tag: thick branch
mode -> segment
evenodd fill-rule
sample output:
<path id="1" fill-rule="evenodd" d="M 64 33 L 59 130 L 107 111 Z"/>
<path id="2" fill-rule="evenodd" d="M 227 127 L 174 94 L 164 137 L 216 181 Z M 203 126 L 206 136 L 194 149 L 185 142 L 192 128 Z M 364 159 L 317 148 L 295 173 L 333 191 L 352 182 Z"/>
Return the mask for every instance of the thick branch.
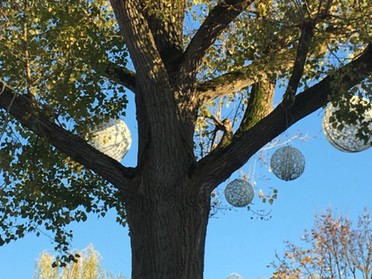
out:
<path id="1" fill-rule="evenodd" d="M 140 78 L 141 83 L 149 81 L 145 79 L 155 80 L 161 75 L 166 75 L 166 70 L 156 46 L 154 38 L 147 22 L 142 12 L 141 1 L 131 0 L 110 0 L 120 28 L 132 59 L 137 73 L 137 82 Z M 164 76 L 161 78 L 164 82 Z M 155 72 L 157 76 L 153 76 Z"/>
<path id="2" fill-rule="evenodd" d="M 273 101 L 275 90 L 276 79 L 273 76 L 272 78 L 255 83 L 252 87 L 245 112 L 239 128 L 237 134 L 248 130 L 266 116 L 272 111 Z"/>
<path id="3" fill-rule="evenodd" d="M 198 99 L 201 104 L 204 104 L 214 99 L 230 93 L 238 91 L 253 84 L 258 81 L 257 76 L 257 72 L 252 71 L 253 65 L 250 65 L 238 71 L 235 71 L 224 74 L 214 79 L 201 83 L 197 87 L 198 94 L 197 92 Z M 266 77 L 266 71 L 262 70 L 258 73 L 260 77 Z"/>
<path id="4" fill-rule="evenodd" d="M 212 9 L 199 29 L 192 39 L 185 52 L 182 67 L 184 73 L 195 71 L 200 64 L 202 59 L 206 53 L 210 46 L 212 46 L 216 39 L 227 26 L 246 8 L 253 2 L 250 0 L 226 0 L 222 1 Z"/>
<path id="5" fill-rule="evenodd" d="M 197 96 L 200 103 L 204 104 L 214 99 L 230 93 L 235 92 L 252 85 L 257 82 L 268 79 L 269 74 L 275 75 L 275 71 L 279 70 L 274 68 L 287 68 L 292 67 L 294 57 L 293 52 L 281 52 L 275 56 L 275 65 L 270 65 L 271 68 L 265 67 L 265 61 L 258 60 L 247 66 L 239 70 L 224 74 L 214 79 L 201 83 L 197 87 Z"/>
<path id="6" fill-rule="evenodd" d="M 185 139 L 188 135 L 192 139 L 192 129 L 182 127 L 180 130 L 179 123 L 179 119 L 177 115 L 178 110 L 174 96 L 175 92 L 171 90 L 170 81 L 167 70 L 161 58 L 147 20 L 145 18 L 143 6 L 140 0 L 111 0 L 112 6 L 116 16 L 125 41 L 132 58 L 136 71 L 136 82 L 137 86 L 136 103 L 136 108 L 138 123 L 139 146 L 138 159 L 139 168 L 147 168 L 151 170 L 146 175 L 157 175 L 160 170 L 164 173 L 172 173 L 172 170 L 177 171 L 181 168 L 183 160 L 192 161 L 193 153 L 182 148 L 173 149 L 174 146 L 185 146 Z M 178 159 L 174 161 L 168 159 L 173 157 Z M 157 174 L 151 174 L 152 169 Z"/>
<path id="7" fill-rule="evenodd" d="M 169 71 L 174 71 L 178 63 L 179 59 L 183 53 L 183 26 L 186 1 L 184 0 L 175 0 L 159 1 L 147 0 L 142 2 L 144 8 L 144 14 L 154 38 L 155 43 L 164 63 Z"/>
<path id="8" fill-rule="evenodd" d="M 284 99 L 288 102 L 292 102 L 296 93 L 300 80 L 303 74 L 306 60 L 310 47 L 311 42 L 313 37 L 313 33 L 315 26 L 315 21 L 310 20 L 304 22 L 301 30 L 301 34 L 297 48 L 297 52 L 295 61 L 291 76 L 289 80 L 287 88 L 284 94 Z"/>
<path id="9" fill-rule="evenodd" d="M 39 136 L 48 140 L 48 142 L 77 162 L 92 170 L 107 180 L 119 189 L 127 193 L 130 191 L 129 186 L 131 178 L 136 174 L 135 169 L 122 166 L 119 162 L 104 154 L 95 149 L 84 140 L 50 121 L 44 112 L 38 109 L 31 103 L 29 99 L 21 95 L 16 96 L 14 91 L 0 81 L 0 108 L 7 111 L 25 127 L 29 129 Z"/>
<path id="10" fill-rule="evenodd" d="M 368 46 L 364 53 L 358 58 L 352 62 L 342 67 L 336 72 L 328 76 L 315 85 L 297 95 L 292 106 L 288 108 L 282 103 L 275 108 L 271 113 L 246 132 L 234 136 L 230 145 L 223 149 L 214 151 L 197 163 L 196 167 L 191 175 L 196 185 L 201 185 L 207 187 L 211 190 L 229 177 L 235 171 L 244 165 L 250 157 L 266 144 L 282 133 L 289 127 L 301 119 L 327 104 L 329 95 L 334 91 L 340 88 L 348 89 L 359 83 L 364 79 L 372 74 L 372 46 Z"/>
<path id="11" fill-rule="evenodd" d="M 115 64 L 116 63 L 109 62 L 105 70 L 105 77 L 115 82 L 119 83 L 129 89 L 134 93 L 136 92 L 136 81 L 135 72 L 132 71 L 123 67 L 121 67 Z"/>

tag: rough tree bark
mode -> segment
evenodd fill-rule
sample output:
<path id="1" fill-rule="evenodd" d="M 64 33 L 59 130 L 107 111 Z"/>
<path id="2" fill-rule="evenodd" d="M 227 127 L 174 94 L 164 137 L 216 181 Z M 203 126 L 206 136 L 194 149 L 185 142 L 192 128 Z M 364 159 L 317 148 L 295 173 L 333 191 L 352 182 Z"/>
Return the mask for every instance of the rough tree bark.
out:
<path id="1" fill-rule="evenodd" d="M 25 126 L 69 156 L 106 179 L 122 191 L 127 213 L 132 249 L 132 279 L 158 278 L 167 279 L 203 279 L 205 238 L 210 206 L 210 194 L 217 186 L 247 162 L 249 158 L 268 142 L 283 132 L 294 123 L 326 104 L 335 83 L 346 88 L 356 85 L 372 72 L 372 47 L 370 46 L 355 60 L 296 96 L 290 106 L 285 102 L 270 111 L 275 81 L 258 80 L 251 75 L 257 73 L 254 63 L 238 72 L 227 74 L 199 85 L 196 81 L 197 68 L 206 52 L 226 26 L 249 5 L 251 1 L 225 0 L 211 10 L 209 15 L 186 49 L 182 50 L 182 27 L 185 2 L 172 0 L 155 2 L 160 4 L 150 5 L 152 1 L 120 0 L 110 0 L 135 67 L 136 73 L 110 65 L 107 69 L 108 74 L 135 92 L 139 138 L 138 167 L 128 168 L 96 150 L 80 138 L 50 121 L 47 115 L 32 100 L 20 95 L 0 81 L 0 107 L 8 112 Z M 235 91 L 253 84 L 250 101 L 240 129 L 221 146 L 199 161 L 195 157 L 193 151 L 193 135 L 198 109 L 204 102 L 219 97 L 229 91 Z M 152 9 L 160 9 L 175 16 L 173 20 L 158 18 Z M 295 92 L 299 81 L 292 79 L 291 93 Z M 303 70 L 303 64 L 299 69 L 294 68 L 294 77 Z M 267 78 L 264 72 L 260 72 L 261 78 Z"/>

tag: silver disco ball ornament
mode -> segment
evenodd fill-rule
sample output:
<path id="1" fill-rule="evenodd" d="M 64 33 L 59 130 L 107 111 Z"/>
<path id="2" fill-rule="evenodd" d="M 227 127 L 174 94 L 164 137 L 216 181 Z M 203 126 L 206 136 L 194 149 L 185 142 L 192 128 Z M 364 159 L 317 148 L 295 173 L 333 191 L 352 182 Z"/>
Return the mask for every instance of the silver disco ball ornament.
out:
<path id="1" fill-rule="evenodd" d="M 251 184 L 244 180 L 240 179 L 236 179 L 227 184 L 227 185 L 224 192 L 227 202 L 231 204 L 232 206 L 237 207 L 244 207 L 248 205 L 253 200 L 254 194 L 254 190 Z"/>
<path id="2" fill-rule="evenodd" d="M 327 140 L 332 146 L 341 151 L 348 152 L 359 152 L 368 149 L 372 144 L 372 104 L 367 100 L 358 96 L 353 96 L 349 101 L 349 103 L 354 105 L 361 104 L 367 108 L 361 118 L 356 120 L 355 123 L 347 123 L 347 121 L 338 119 L 335 113 L 340 109 L 338 105 L 334 106 L 331 102 L 327 107 L 323 118 L 322 127 Z M 355 116 L 356 112 L 354 108 L 351 108 L 349 113 L 351 117 Z M 367 127 L 369 131 L 362 131 L 362 127 Z M 362 133 L 363 138 L 357 135 Z M 346 114 L 346 120 L 348 117 Z"/>
<path id="3" fill-rule="evenodd" d="M 284 146 L 275 151 L 272 156 L 270 161 L 270 165 L 271 169 L 276 176 L 281 179 L 287 181 L 293 180 L 301 176 L 304 170 L 305 164 L 305 159 L 302 153 L 297 149 L 293 147 L 289 146 Z"/>
<path id="4" fill-rule="evenodd" d="M 89 143 L 98 150 L 103 153 L 109 156 L 118 161 L 122 160 L 128 151 L 131 145 L 131 135 L 130 131 L 125 122 L 119 119 L 110 119 L 109 121 L 98 126 L 93 132 Z"/>

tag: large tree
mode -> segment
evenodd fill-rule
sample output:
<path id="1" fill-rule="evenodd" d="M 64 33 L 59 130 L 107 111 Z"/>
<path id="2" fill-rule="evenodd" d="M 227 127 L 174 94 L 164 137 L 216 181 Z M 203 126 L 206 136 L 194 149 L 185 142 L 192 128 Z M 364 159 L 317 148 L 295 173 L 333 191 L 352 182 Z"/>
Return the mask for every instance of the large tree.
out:
<path id="1" fill-rule="evenodd" d="M 285 1 L 208 0 L 204 1 L 147 0 L 77 1 L 16 0 L 1 2 L 0 19 L 0 101 L 2 125 L 0 163 L 4 184 L 1 190 L 0 222 L 2 229 L 0 242 L 5 243 L 41 228 L 54 232 L 57 248 L 66 251 L 70 232 L 63 228 L 72 221 L 85 220 L 88 212 L 104 215 L 109 208 L 117 208 L 119 222 L 129 224 L 132 252 L 132 278 L 202 278 L 206 230 L 210 209 L 211 192 L 244 164 L 261 148 L 296 122 L 333 100 L 369 86 L 368 78 L 372 72 L 371 13 L 367 1 L 323 0 Z M 124 114 L 127 103 L 125 87 L 134 95 L 138 129 L 137 167 L 126 167 L 87 144 L 86 136 L 94 125 Z M 230 102 L 237 104 L 228 114 L 221 112 L 223 105 Z M 282 95 L 282 101 L 273 109 L 274 93 Z"/>

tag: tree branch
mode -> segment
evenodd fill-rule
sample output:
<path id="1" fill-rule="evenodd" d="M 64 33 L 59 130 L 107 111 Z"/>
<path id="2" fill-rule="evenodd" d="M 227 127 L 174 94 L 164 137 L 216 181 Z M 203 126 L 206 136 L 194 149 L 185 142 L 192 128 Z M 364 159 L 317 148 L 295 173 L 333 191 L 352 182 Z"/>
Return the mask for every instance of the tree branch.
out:
<path id="1" fill-rule="evenodd" d="M 183 148 L 173 149 L 169 146 L 185 146 L 185 142 L 184 138 L 188 137 L 192 139 L 192 126 L 179 128 L 179 111 L 176 104 L 174 91 L 171 89 L 170 78 L 164 63 L 157 48 L 154 38 L 144 14 L 143 6 L 141 0 L 111 0 L 112 6 L 135 67 L 136 71 L 137 94 L 136 95 L 136 108 L 138 124 L 138 136 L 139 140 L 138 149 L 138 164 L 139 168 L 144 168 L 148 165 L 157 167 L 150 167 L 153 171 L 158 172 L 161 170 L 165 173 L 172 173 L 172 169 L 177 170 L 182 166 L 182 160 L 193 161 L 192 146 L 190 151 Z M 176 161 L 167 160 L 172 157 L 177 158 Z M 145 173 L 151 176 L 150 172 Z"/>
<path id="2" fill-rule="evenodd" d="M 276 80 L 274 77 L 269 78 L 269 79 L 258 82 L 253 85 L 252 86 L 246 109 L 243 118 L 239 127 L 237 133 L 245 132 L 254 126 L 258 122 L 266 116 L 272 111 Z"/>
<path id="3" fill-rule="evenodd" d="M 69 156 L 74 160 L 95 172 L 99 175 L 106 179 L 120 190 L 126 193 L 130 193 L 129 185 L 136 172 L 135 168 L 129 168 L 125 167 L 115 160 L 95 149 L 84 140 L 50 121 L 48 117 L 42 110 L 37 108 L 30 100 L 23 95 L 18 95 L 10 88 L 0 81 L 0 107 L 8 112 L 24 126 L 32 131 L 39 136 L 48 140 L 48 142 L 54 146 L 59 150 Z"/>
<path id="4" fill-rule="evenodd" d="M 148 79 L 155 81 L 159 74 L 164 76 L 159 80 L 165 81 L 166 70 L 156 46 L 154 38 L 147 22 L 141 10 L 142 5 L 141 1 L 131 0 L 110 0 L 111 4 L 130 54 L 137 74 L 137 80 L 141 79 L 141 84 L 149 81 Z M 154 75 L 156 73 L 156 78 Z"/>
<path id="5" fill-rule="evenodd" d="M 253 63 L 250 65 L 240 70 L 227 73 L 213 79 L 200 83 L 197 87 L 198 94 L 197 92 L 198 99 L 201 104 L 204 104 L 214 99 L 225 95 L 229 93 L 238 91 L 253 84 L 258 81 L 257 76 L 265 78 L 266 76 L 266 71 L 262 70 L 258 73 L 254 71 Z"/>
<path id="6" fill-rule="evenodd" d="M 116 65 L 115 63 L 109 62 L 106 67 L 105 70 L 105 77 L 115 82 L 117 82 L 124 86 L 130 90 L 134 93 L 136 93 L 136 76 L 135 72 L 132 71 L 126 68 Z"/>
<path id="7" fill-rule="evenodd" d="M 220 97 L 229 93 L 238 91 L 262 80 L 267 80 L 269 74 L 274 74 L 276 70 L 271 70 L 264 66 L 265 61 L 258 60 L 247 66 L 239 70 L 227 73 L 213 79 L 200 83 L 197 87 L 198 94 L 197 92 L 198 99 L 201 104 L 204 104 L 216 98 Z M 270 65 L 273 67 L 287 68 L 292 66 L 294 57 L 293 52 L 282 52 L 277 54 L 274 60 L 277 65 Z"/>
<path id="8" fill-rule="evenodd" d="M 318 83 L 308 89 L 297 95 L 292 106 L 288 108 L 282 103 L 277 106 L 271 113 L 246 132 L 239 134 L 235 134 L 231 142 L 226 148 L 214 151 L 198 162 L 194 170 L 191 174 L 192 179 L 195 181 L 194 185 L 202 185 L 202 187 L 207 187 L 211 191 L 247 162 L 249 158 L 267 143 L 282 133 L 289 127 L 301 119 L 327 104 L 329 96 L 336 90 L 343 89 L 349 89 L 359 83 L 364 79 L 372 74 L 372 45 L 369 45 L 359 58 L 342 67 L 334 73 L 329 75 Z"/>
<path id="9" fill-rule="evenodd" d="M 214 43 L 217 38 L 226 27 L 246 8 L 254 1 L 251 0 L 226 0 L 222 1 L 212 9 L 199 29 L 190 42 L 184 54 L 183 63 L 181 66 L 182 72 L 186 73 L 195 71 L 200 64 L 202 59 L 211 45 Z"/>
<path id="10" fill-rule="evenodd" d="M 288 85 L 283 97 L 285 101 L 291 103 L 293 100 L 297 90 L 299 83 L 304 71 L 304 68 L 308 52 L 309 52 L 311 42 L 313 37 L 313 33 L 315 26 L 315 20 L 308 20 L 303 22 L 301 30 L 301 34 L 299 40 L 297 48 L 297 52 L 295 61 L 291 76 L 289 80 Z"/>
<path id="11" fill-rule="evenodd" d="M 166 66 L 169 72 L 176 70 L 179 60 L 183 53 L 183 25 L 185 13 L 186 1 L 184 0 L 170 0 L 164 1 L 142 0 L 142 4 L 144 8 L 144 14 L 155 41 L 155 43 L 164 63 Z"/>

